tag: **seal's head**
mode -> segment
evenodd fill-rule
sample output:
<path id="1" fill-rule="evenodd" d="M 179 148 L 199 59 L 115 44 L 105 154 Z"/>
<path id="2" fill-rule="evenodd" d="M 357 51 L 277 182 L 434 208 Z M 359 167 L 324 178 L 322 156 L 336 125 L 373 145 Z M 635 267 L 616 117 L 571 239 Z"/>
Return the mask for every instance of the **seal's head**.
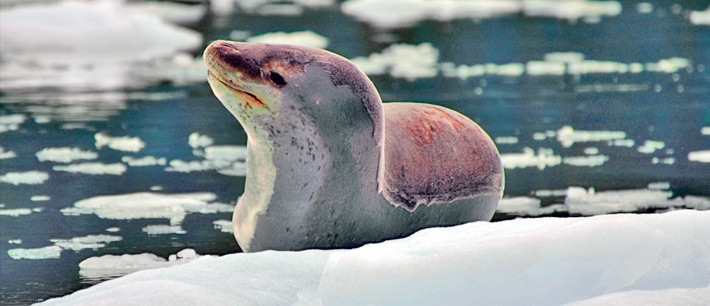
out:
<path id="1" fill-rule="evenodd" d="M 337 119 L 344 114 L 354 113 L 353 108 L 365 108 L 372 120 L 376 142 L 380 143 L 383 121 L 381 101 L 374 86 L 364 74 L 353 63 L 338 55 L 323 50 L 298 46 L 243 43 L 218 40 L 210 44 L 204 52 L 204 59 L 209 71 L 208 81 L 217 97 L 241 123 L 251 135 L 255 127 L 264 126 L 264 122 L 278 122 L 279 115 L 291 111 L 314 115 L 311 117 Z M 345 100 L 349 99 L 354 101 L 333 101 L 333 97 L 341 97 Z M 342 92 L 334 93 L 340 88 Z"/>

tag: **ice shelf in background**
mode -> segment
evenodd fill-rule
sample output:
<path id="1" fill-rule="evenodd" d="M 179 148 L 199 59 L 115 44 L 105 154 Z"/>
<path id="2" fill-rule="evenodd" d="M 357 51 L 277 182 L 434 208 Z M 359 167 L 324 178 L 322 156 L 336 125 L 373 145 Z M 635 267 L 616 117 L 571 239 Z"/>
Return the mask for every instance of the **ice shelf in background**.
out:
<path id="1" fill-rule="evenodd" d="M 675 211 L 663 214 L 597 216 L 586 218 L 559 218 L 521 219 L 494 223 L 476 222 L 453 227 L 425 229 L 406 238 L 368 245 L 352 250 L 285 252 L 271 251 L 221 256 L 203 256 L 186 264 L 163 269 L 141 271 L 96 285 L 61 298 L 46 301 L 41 305 L 93 305 L 100 303 L 129 304 L 133 301 L 154 305 L 222 305 L 454 305 L 474 303 L 484 305 L 557 305 L 588 300 L 588 304 L 601 300 L 609 304 L 623 304 L 634 298 L 670 300 L 686 292 L 682 300 L 689 305 L 702 305 L 710 301 L 710 242 L 705 235 L 710 229 L 710 212 L 690 211 Z"/>

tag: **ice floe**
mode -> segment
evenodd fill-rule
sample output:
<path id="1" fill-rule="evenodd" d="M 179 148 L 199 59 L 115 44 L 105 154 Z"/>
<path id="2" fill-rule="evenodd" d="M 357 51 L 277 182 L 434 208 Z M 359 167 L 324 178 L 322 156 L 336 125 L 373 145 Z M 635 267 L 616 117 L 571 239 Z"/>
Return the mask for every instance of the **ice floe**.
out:
<path id="1" fill-rule="evenodd" d="M 438 73 L 437 63 L 439 56 L 439 51 L 429 43 L 423 43 L 418 45 L 396 44 L 389 46 L 380 53 L 375 53 L 371 54 L 367 57 L 357 57 L 350 60 L 354 63 L 368 75 L 377 75 L 388 74 L 393 77 L 412 80 L 435 77 Z"/>
<path id="2" fill-rule="evenodd" d="M 230 220 L 214 220 L 216 221 L 213 221 L 214 228 L 226 233 L 233 233 L 233 228 L 232 221 Z"/>
<path id="3" fill-rule="evenodd" d="M 65 215 L 96 214 L 99 218 L 120 220 L 143 219 L 169 219 L 171 225 L 180 224 L 188 213 L 205 213 L 228 212 L 233 211 L 233 206 L 221 203 L 210 203 L 216 199 L 216 194 L 208 193 L 162 194 L 145 192 L 119 195 L 98 196 L 76 202 L 73 206 L 60 210 Z"/>
<path id="4" fill-rule="evenodd" d="M 193 149 L 197 149 L 206 147 L 211 145 L 214 143 L 214 139 L 206 135 L 202 135 L 196 132 L 192 133 L 188 136 L 188 143 Z"/>
<path id="5" fill-rule="evenodd" d="M 6 150 L 2 147 L 0 147 L 0 159 L 9 159 L 14 158 L 16 157 L 16 153 L 13 151 L 4 151 Z"/>
<path id="6" fill-rule="evenodd" d="M 582 20 L 588 22 L 598 22 L 601 17 L 612 17 L 618 15 L 623 8 L 618 1 L 592 1 L 580 0 L 562 1 L 540 0 L 501 0 L 497 1 L 483 0 L 460 1 L 444 0 L 435 1 L 417 0 L 347 0 L 341 6 L 341 11 L 345 14 L 378 28 L 403 28 L 412 27 L 423 20 L 449 21 L 459 19 L 473 19 L 477 20 L 521 13 L 531 17 L 549 17 L 573 21 Z"/>
<path id="7" fill-rule="evenodd" d="M 493 223 L 477 222 L 453 227 L 424 229 L 406 238 L 368 245 L 352 250 L 313 250 L 298 252 L 263 252 L 202 257 L 186 264 L 159 270 L 146 270 L 102 283 L 61 298 L 45 301 L 43 305 L 93 305 L 110 299 L 113 303 L 126 304 L 138 300 L 146 304 L 190 305 L 197 301 L 204 304 L 286 305 L 451 305 L 475 303 L 485 305 L 558 305 L 592 299 L 602 299 L 609 305 L 627 304 L 630 296 L 654 302 L 678 296 L 677 292 L 693 293 L 681 297 L 687 306 L 707 304 L 710 278 L 710 241 L 704 236 L 710 229 L 710 212 L 675 211 L 663 214 L 597 216 L 589 218 L 556 218 L 520 219 Z M 114 257 L 99 266 L 118 267 L 125 266 Z M 149 255 L 139 255 L 148 266 L 159 260 Z"/>
<path id="8" fill-rule="evenodd" d="M 3 60 L 0 71 L 0 89 L 7 91 L 28 91 L 33 88 L 61 88 L 73 91 L 101 90 L 142 87 L 157 83 L 165 79 L 150 79 L 139 73 L 143 70 L 135 69 L 148 62 L 170 62 L 170 57 L 179 52 L 195 50 L 200 47 L 202 40 L 201 34 L 169 23 L 163 20 L 166 14 L 154 15 L 155 10 L 141 4 L 128 4 L 124 1 L 107 0 L 89 1 L 66 0 L 40 4 L 11 7 L 0 12 L 0 48 Z M 175 9 L 167 13 L 175 15 Z M 164 6 L 169 4 L 154 4 Z"/>
<path id="9" fill-rule="evenodd" d="M 228 15 L 238 10 L 245 13 L 263 15 L 278 15 L 293 16 L 302 14 L 305 8 L 319 8 L 332 6 L 336 4 L 336 0 L 299 0 L 281 1 L 257 0 L 211 0 L 210 5 L 213 12 L 218 15 Z"/>
<path id="10" fill-rule="evenodd" d="M 95 1 L 83 1 L 65 0 L 47 4 L 22 6 L 5 9 L 0 13 L 1 42 L 3 57 L 8 61 L 34 61 L 40 64 L 59 64 L 121 62 L 132 60 L 149 60 L 164 57 L 181 50 L 191 50 L 199 47 L 201 40 L 200 34 L 185 28 L 181 28 L 162 21 L 159 17 L 126 8 L 124 1 L 103 0 Z M 29 31 L 34 35 L 26 35 Z"/>
<path id="11" fill-rule="evenodd" d="M 79 251 L 85 249 L 97 249 L 105 247 L 109 243 L 123 240 L 123 238 L 119 236 L 103 235 L 87 235 L 89 236 L 70 238 L 72 239 L 50 239 L 51 242 L 63 249 L 68 250 Z"/>
<path id="12" fill-rule="evenodd" d="M 61 171 L 66 172 L 86 174 L 93 175 L 122 175 L 127 169 L 126 165 L 119 163 L 108 164 L 97 162 L 89 162 L 87 163 L 71 164 L 64 166 L 54 166 L 52 169 L 55 171 Z"/>
<path id="13" fill-rule="evenodd" d="M 612 141 L 626 138 L 626 133 L 622 131 L 590 131 L 576 130 L 570 126 L 565 126 L 557 131 L 557 139 L 563 147 L 571 147 L 574 143 L 587 142 Z"/>
<path id="14" fill-rule="evenodd" d="M 121 151 L 132 152 L 138 152 L 144 148 L 145 144 L 140 138 L 136 137 L 125 136 L 121 137 L 113 137 L 106 135 L 102 133 L 98 133 L 94 135 L 96 148 L 101 148 L 107 146 L 112 149 Z"/>
<path id="15" fill-rule="evenodd" d="M 30 200 L 34 202 L 42 202 L 51 200 L 51 197 L 46 195 L 36 195 L 31 197 Z"/>
<path id="16" fill-rule="evenodd" d="M 706 25 L 710 26 L 710 5 L 706 10 L 702 11 L 692 11 L 689 16 L 690 22 L 695 25 Z"/>
<path id="17" fill-rule="evenodd" d="M 39 161 L 47 161 L 65 163 L 69 163 L 76 160 L 94 160 L 98 158 L 98 153 L 92 151 L 88 151 L 82 150 L 78 148 L 60 147 L 61 148 L 45 148 L 35 154 Z"/>
<path id="18" fill-rule="evenodd" d="M 88 258 L 79 263 L 79 273 L 82 278 L 89 279 L 102 279 L 124 275 L 138 271 L 168 267 L 187 263 L 200 257 L 193 249 L 184 249 L 177 253 L 170 255 L 167 260 L 156 255 L 147 253 L 141 254 L 107 255 Z"/>
<path id="19" fill-rule="evenodd" d="M 240 146 L 226 145 L 216 146 L 211 146 L 205 147 L 203 153 L 205 160 L 182 161 L 178 159 L 169 161 L 169 167 L 164 169 L 169 172 L 178 172 L 187 173 L 195 171 L 200 171 L 215 170 L 221 174 L 231 176 L 246 176 L 246 146 Z"/>
<path id="20" fill-rule="evenodd" d="M 698 151 L 692 151 L 688 153 L 688 160 L 691 161 L 705 163 L 710 163 L 710 150 L 702 150 Z"/>
<path id="21" fill-rule="evenodd" d="M 62 248 L 58 246 L 50 246 L 39 248 L 23 248 L 11 249 L 7 251 L 8 255 L 12 258 L 16 260 L 21 259 L 28 259 L 32 260 L 37 259 L 55 259 L 60 258 Z"/>
<path id="22" fill-rule="evenodd" d="M 592 155 L 590 156 L 579 156 L 563 157 L 562 161 L 565 164 L 573 166 L 578 166 L 595 167 L 603 165 L 607 161 L 609 160 L 609 157 L 605 155 Z"/>
<path id="23" fill-rule="evenodd" d="M 305 31 L 301 31 L 286 33 L 288 32 L 271 32 L 247 38 L 247 42 L 273 44 L 285 44 L 305 46 L 310 47 L 324 49 L 328 46 L 328 40 L 326 37 L 309 30 Z"/>
<path id="24" fill-rule="evenodd" d="M 9 184 L 18 185 L 22 184 L 37 185 L 42 184 L 49 179 L 49 174 L 45 172 L 37 171 L 29 171 L 25 172 L 10 172 L 0 176 L 0 182 L 9 183 Z"/>
<path id="25" fill-rule="evenodd" d="M 505 153 L 501 154 L 501 160 L 505 169 L 511 169 L 532 167 L 536 167 L 541 170 L 546 169 L 544 168 L 560 165 L 562 162 L 562 157 L 558 155 L 555 155 L 552 149 L 544 148 L 539 148 L 537 152 L 533 149 L 525 146 L 522 153 Z"/>
<path id="26" fill-rule="evenodd" d="M 0 216 L 5 216 L 16 217 L 24 215 L 28 215 L 32 213 L 33 212 L 31 209 L 27 208 L 16 208 L 14 209 L 0 209 Z"/>
<path id="27" fill-rule="evenodd" d="M 176 234 L 183 234 L 188 233 L 179 225 L 148 225 L 141 230 L 150 235 Z"/>
<path id="28" fill-rule="evenodd" d="M 499 145 L 512 144 L 517 144 L 519 141 L 518 137 L 512 136 L 500 136 L 495 138 L 494 142 Z"/>
<path id="29" fill-rule="evenodd" d="M 165 166 L 167 163 L 167 159 L 163 157 L 159 158 L 152 156 L 145 156 L 140 158 L 136 158 L 131 156 L 123 156 L 121 160 L 122 161 L 130 166 L 134 167 L 157 166 L 155 165 Z"/>
<path id="30" fill-rule="evenodd" d="M 698 196 L 673 197 L 669 182 L 656 182 L 649 184 L 646 189 L 634 189 L 597 191 L 593 188 L 587 188 L 572 186 L 562 190 L 541 190 L 533 192 L 535 197 L 507 197 L 502 199 L 497 209 L 497 213 L 519 216 L 534 216 L 547 215 L 555 213 L 567 213 L 573 215 L 581 215 L 585 216 L 618 213 L 644 211 L 662 211 L 686 208 L 687 209 L 710 210 L 710 198 Z M 554 204 L 542 206 L 542 198 L 554 198 Z"/>
<path id="31" fill-rule="evenodd" d="M 27 116 L 20 114 L 15 114 L 11 115 L 4 115 L 0 116 L 0 133 L 2 133 L 10 131 L 14 131 L 18 130 L 20 125 L 26 121 Z"/>

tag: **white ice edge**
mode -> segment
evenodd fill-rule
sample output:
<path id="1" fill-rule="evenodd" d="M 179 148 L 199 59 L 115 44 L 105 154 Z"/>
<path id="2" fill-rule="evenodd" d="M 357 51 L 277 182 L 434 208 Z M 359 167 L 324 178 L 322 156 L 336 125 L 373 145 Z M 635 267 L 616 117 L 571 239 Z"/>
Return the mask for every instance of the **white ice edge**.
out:
<path id="1" fill-rule="evenodd" d="M 670 213 L 645 215 L 611 215 L 586 218 L 565 218 L 521 219 L 494 223 L 478 222 L 447 228 L 435 228 L 423 230 L 407 238 L 369 245 L 351 250 L 284 252 L 265 252 L 203 257 L 186 264 L 163 269 L 142 271 L 96 285 L 64 297 L 47 301 L 42 305 L 91 305 L 109 300 L 116 305 L 138 300 L 147 304 L 176 305 L 206 304 L 273 305 L 430 305 L 479 303 L 483 305 L 556 305 L 600 298 L 608 304 L 626 304 L 635 299 L 651 297 L 672 300 L 680 296 L 676 292 L 689 293 L 681 300 L 700 305 L 710 300 L 710 241 L 704 236 L 710 229 L 710 212 L 690 211 L 675 211 Z"/>

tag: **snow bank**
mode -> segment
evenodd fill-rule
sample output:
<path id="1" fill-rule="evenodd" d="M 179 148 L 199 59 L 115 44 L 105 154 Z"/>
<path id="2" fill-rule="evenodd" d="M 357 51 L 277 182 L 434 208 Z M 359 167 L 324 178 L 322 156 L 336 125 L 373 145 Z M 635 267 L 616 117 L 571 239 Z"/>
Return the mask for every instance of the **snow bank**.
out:
<path id="1" fill-rule="evenodd" d="M 632 298 L 668 300 L 683 292 L 690 292 L 681 299 L 689 304 L 708 304 L 707 286 L 710 281 L 710 241 L 705 237 L 710 228 L 710 212 L 676 211 L 657 215 L 616 215 L 585 218 L 567 218 L 521 219 L 496 223 L 476 222 L 448 228 L 425 229 L 407 238 L 368 245 L 352 250 L 285 252 L 265 252 L 229 255 L 220 257 L 204 256 L 186 264 L 164 269 L 143 271 L 99 284 L 64 297 L 47 301 L 42 305 L 130 304 L 135 301 L 155 305 L 211 305 L 228 304 L 251 305 L 445 305 L 479 304 L 484 305 L 556 305 L 593 299 L 610 304 L 624 304 Z"/>

